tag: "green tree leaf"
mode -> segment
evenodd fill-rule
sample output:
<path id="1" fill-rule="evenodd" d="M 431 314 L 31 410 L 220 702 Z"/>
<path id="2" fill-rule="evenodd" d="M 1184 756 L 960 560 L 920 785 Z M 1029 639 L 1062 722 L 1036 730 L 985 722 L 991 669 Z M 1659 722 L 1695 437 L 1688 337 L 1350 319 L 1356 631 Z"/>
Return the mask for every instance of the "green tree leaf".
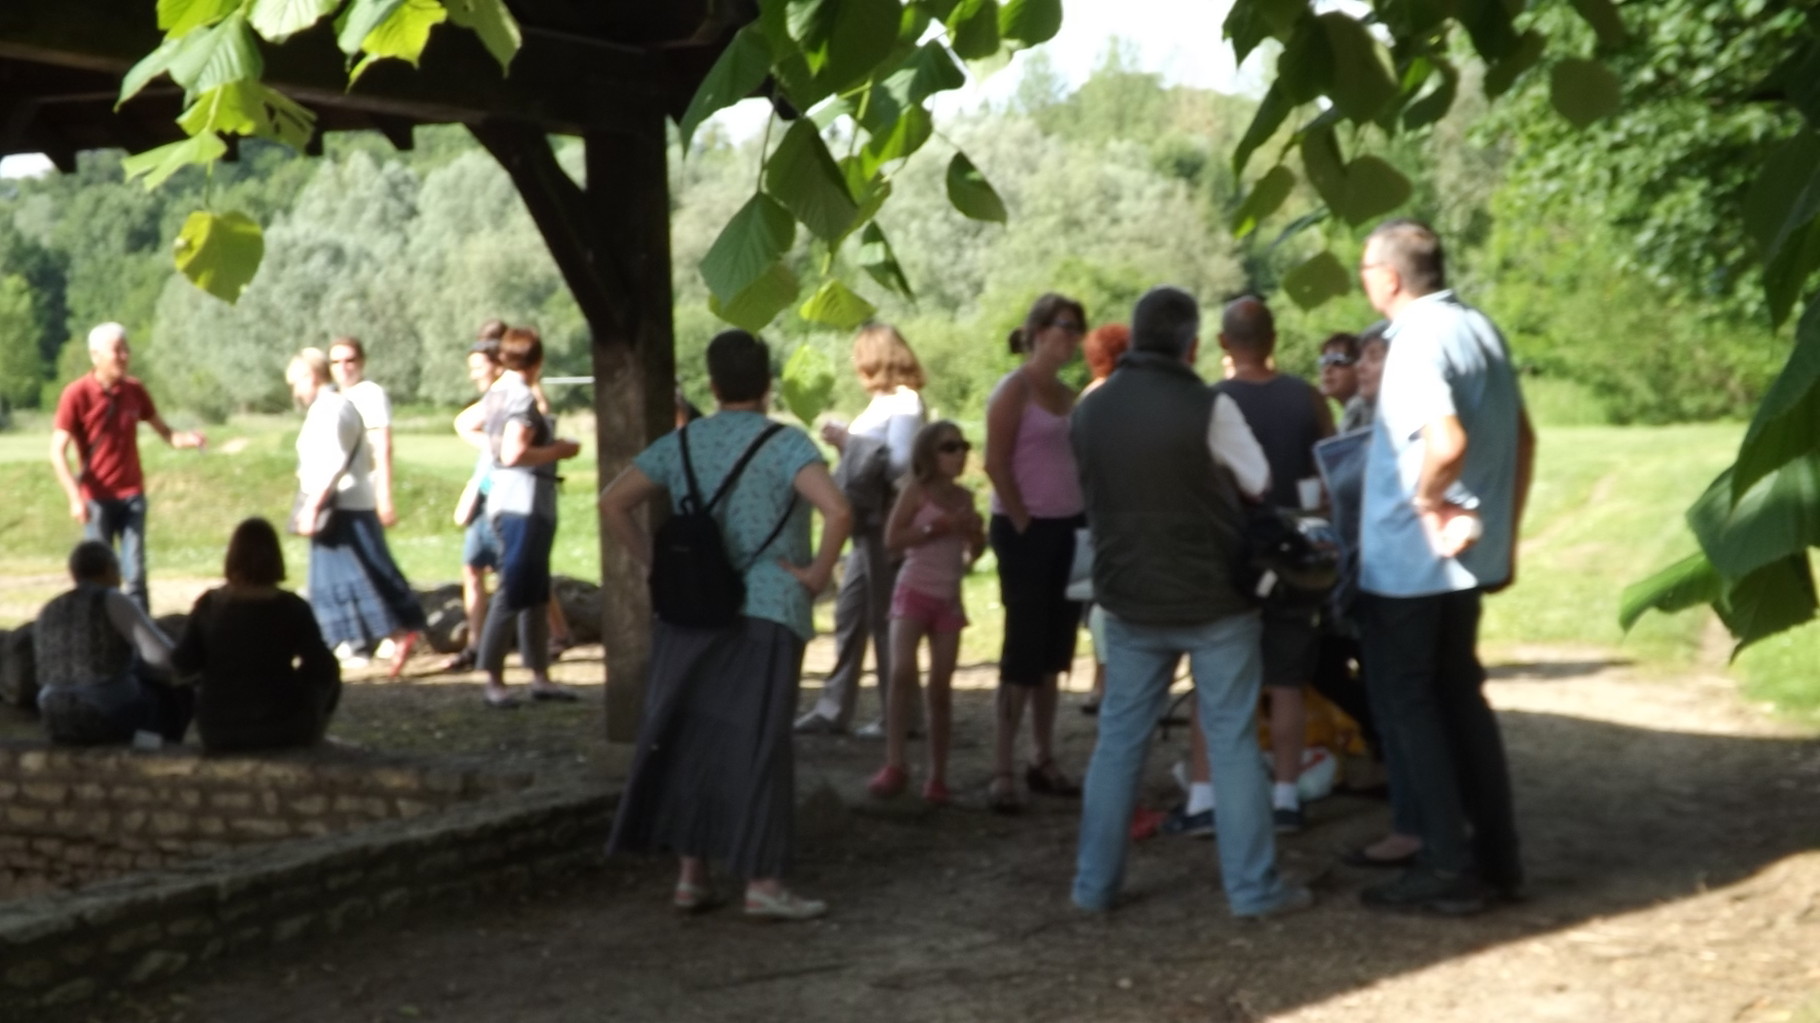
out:
<path id="1" fill-rule="evenodd" d="M 260 137 L 280 142 L 302 151 L 314 132 L 315 114 L 280 93 L 258 82 L 242 81 L 224 85 L 205 93 L 179 118 L 178 123 L 191 135 L 218 132 Z"/>
<path id="2" fill-rule="evenodd" d="M 1345 167 L 1344 206 L 1339 212 L 1348 223 L 1357 226 L 1378 218 L 1396 209 L 1409 200 L 1413 190 L 1410 181 L 1390 164 L 1377 156 L 1368 154 L 1353 161 Z"/>
<path id="3" fill-rule="evenodd" d="M 198 211 L 187 218 L 177 238 L 175 259 L 178 269 L 197 287 L 229 303 L 236 302 L 245 288 L 255 277 L 264 253 L 264 240 L 259 224 L 240 212 L 217 214 Z"/>
<path id="4" fill-rule="evenodd" d="M 883 230 L 876 222 L 867 224 L 860 237 L 859 261 L 863 269 L 876 281 L 889 290 L 911 301 L 915 300 L 914 292 Z"/>
<path id="5" fill-rule="evenodd" d="M 1764 283 L 1772 323 L 1778 325 L 1785 321 L 1815 270 L 1820 270 L 1820 220 L 1815 220 L 1805 229 L 1789 239 L 1764 269 Z"/>
<path id="6" fill-rule="evenodd" d="M 1536 65 L 1540 60 L 1546 47 L 1546 40 L 1539 32 L 1528 31 L 1519 38 L 1507 56 L 1493 64 L 1487 69 L 1483 82 L 1483 92 L 1488 99 L 1497 99 L 1511 88 L 1522 74 Z"/>
<path id="7" fill-rule="evenodd" d="M 1763 566 L 1744 578 L 1730 583 L 1715 610 L 1737 642 L 1733 652 L 1734 658 L 1751 644 L 1815 618 L 1817 603 L 1812 573 L 1806 552 L 1789 555 Z"/>
<path id="8" fill-rule="evenodd" d="M 351 57 L 360 53 L 368 35 L 393 15 L 406 0 L 350 0 L 349 5 L 336 20 L 337 43 L 342 52 Z"/>
<path id="9" fill-rule="evenodd" d="M 1290 194 L 1297 179 L 1294 173 L 1285 166 L 1279 164 L 1268 172 L 1253 185 L 1249 193 L 1232 215 L 1231 221 L 1234 237 L 1244 238 L 1253 232 L 1261 221 L 1277 211 Z"/>
<path id="10" fill-rule="evenodd" d="M 192 97 L 231 82 L 259 79 L 264 71 L 263 60 L 254 35 L 243 14 L 235 12 L 211 28 L 196 30 L 195 42 L 183 47 L 173 55 L 168 69 L 171 76 Z"/>
<path id="11" fill-rule="evenodd" d="M 1015 42 L 1022 47 L 1036 46 L 1053 38 L 1061 28 L 1063 17 L 1061 0 L 1008 0 L 999 7 L 999 33 L 1002 39 Z"/>
<path id="12" fill-rule="evenodd" d="M 1646 611 L 1653 610 L 1670 613 L 1719 601 L 1724 591 L 1724 581 L 1703 554 L 1695 553 L 1624 589 L 1620 600 L 1619 621 L 1622 629 L 1628 632 Z"/>
<path id="13" fill-rule="evenodd" d="M 1618 111 L 1622 104 L 1621 86 L 1616 75 L 1598 62 L 1577 58 L 1563 58 L 1551 69 L 1550 98 L 1554 108 L 1576 128 L 1584 129 L 1597 121 Z"/>
<path id="14" fill-rule="evenodd" d="M 1572 5 L 1580 15 L 1595 31 L 1602 45 L 1617 46 L 1626 41 L 1627 33 L 1613 0 L 1572 0 Z"/>
<path id="15" fill-rule="evenodd" d="M 1520 43 L 1512 22 L 1512 16 L 1521 5 L 1511 5 L 1502 0 L 1458 0 L 1457 17 L 1466 29 L 1476 51 L 1490 65 L 1507 59 L 1519 48 Z"/>
<path id="16" fill-rule="evenodd" d="M 139 93 L 149 82 L 168 71 L 181 53 L 189 46 L 196 45 L 203 33 L 191 33 L 180 37 L 166 38 L 159 47 L 136 63 L 123 78 L 121 91 L 116 104 L 117 109 Z"/>
<path id="17" fill-rule="evenodd" d="M 809 344 L 801 344 L 783 365 L 779 380 L 779 396 L 788 410 L 804 425 L 811 424 L 830 407 L 836 382 L 836 374 L 830 361 L 820 350 Z"/>
<path id="18" fill-rule="evenodd" d="M 1758 243 L 1765 262 L 1773 262 L 1791 238 L 1801 235 L 1820 213 L 1820 132 L 1803 129 L 1774 151 L 1759 172 L 1746 196 L 1743 211 L 1745 228 Z"/>
<path id="19" fill-rule="evenodd" d="M 1738 501 L 1764 477 L 1794 459 L 1813 452 L 1820 441 L 1820 302 L 1810 302 L 1795 332 L 1795 342 L 1787 360 L 1758 407 L 1738 453 L 1731 480 L 1731 500 Z"/>
<path id="20" fill-rule="evenodd" d="M 242 0 L 157 0 L 157 26 L 171 38 L 181 36 L 196 28 L 212 24 L 225 17 L 241 6 Z"/>
<path id="21" fill-rule="evenodd" d="M 945 22 L 949 35 L 950 43 L 955 53 L 965 60 L 982 60 L 994 56 L 1000 48 L 999 7 L 997 0 L 960 0 Z"/>
<path id="22" fill-rule="evenodd" d="M 1348 15 L 1335 11 L 1320 14 L 1317 20 L 1324 32 L 1333 60 L 1331 97 L 1336 105 L 1355 123 L 1364 124 L 1372 121 L 1385 106 L 1399 94 L 1397 83 L 1376 42 L 1361 23 Z"/>
<path id="23" fill-rule="evenodd" d="M 746 25 L 734 36 L 703 80 L 678 126 L 682 152 L 687 155 L 693 134 L 707 118 L 749 96 L 762 83 L 769 71 L 772 55 L 771 46 L 757 25 Z"/>
<path id="24" fill-rule="evenodd" d="M 902 66 L 885 80 L 883 88 L 902 109 L 908 109 L 921 106 L 925 100 L 939 92 L 958 89 L 966 84 L 966 75 L 947 46 L 937 39 L 916 48 Z"/>
<path id="25" fill-rule="evenodd" d="M 1304 133 L 1300 147 L 1306 179 L 1313 185 L 1321 199 L 1341 217 L 1345 217 L 1347 208 L 1346 171 L 1332 127 L 1322 127 Z"/>
<path id="26" fill-rule="evenodd" d="M 868 177 L 883 165 L 909 156 L 921 148 L 933 134 L 933 120 L 922 107 L 910 107 L 892 124 L 886 133 L 873 135 L 862 151 L 864 172 Z"/>
<path id="27" fill-rule="evenodd" d="M 433 29 L 447 20 L 448 12 L 439 0 L 406 0 L 389 17 L 370 32 L 361 45 L 365 55 L 350 74 L 350 84 L 356 82 L 370 66 L 383 59 L 400 59 L 417 68 Z"/>
<path id="28" fill-rule="evenodd" d="M 751 282 L 725 303 L 716 295 L 710 295 L 709 308 L 713 314 L 737 326 L 756 333 L 768 326 L 776 316 L 796 300 L 801 287 L 794 273 L 780 261 L 764 268 Z"/>
<path id="29" fill-rule="evenodd" d="M 897 42 L 897 30 L 904 12 L 898 0 L 838 0 L 825 49 L 826 60 L 816 72 L 831 92 L 841 92 L 867 79 L 892 52 Z M 811 59 L 811 66 L 816 67 L 816 61 Z"/>
<path id="30" fill-rule="evenodd" d="M 1297 106 L 1312 102 L 1322 95 L 1335 93 L 1334 76 L 1337 62 L 1323 22 L 1317 18 L 1307 18 L 1300 21 L 1291 35 L 1278 62 L 1278 74 L 1273 88 L 1282 87 L 1285 98 Z"/>
<path id="31" fill-rule="evenodd" d="M 1292 300 L 1302 309 L 1311 309 L 1331 299 L 1345 295 L 1350 289 L 1351 278 L 1346 269 L 1331 251 L 1324 250 L 1291 270 L 1282 278 L 1282 286 Z"/>
<path id="32" fill-rule="evenodd" d="M 1002 200 L 986 179 L 963 153 L 956 152 L 949 163 L 946 174 L 946 189 L 950 202 L 962 214 L 974 220 L 1003 223 L 1007 220 L 1007 212 Z"/>
<path id="33" fill-rule="evenodd" d="M 1751 486 L 1740 499 L 1733 500 L 1732 468 L 1721 474 L 1687 512 L 1687 520 L 1708 559 L 1728 579 L 1737 580 L 1782 557 L 1804 552 L 1809 546 L 1820 545 L 1820 451 L 1810 451 L 1780 465 Z"/>
<path id="34" fill-rule="evenodd" d="M 1273 136 L 1297 104 L 1289 100 L 1279 84 L 1273 83 L 1261 101 L 1244 135 L 1234 151 L 1233 162 L 1233 172 L 1235 176 L 1242 174 L 1253 153 Z"/>
<path id="35" fill-rule="evenodd" d="M 122 159 L 122 167 L 127 181 L 144 175 L 146 190 L 155 189 L 176 172 L 187 166 L 208 164 L 226 155 L 227 147 L 219 137 L 211 133 L 168 144 Z"/>
<path id="36" fill-rule="evenodd" d="M 503 0 L 444 0 L 452 23 L 475 33 L 489 52 L 501 65 L 502 73 L 509 73 L 510 66 L 522 44 L 522 30 Z"/>
<path id="37" fill-rule="evenodd" d="M 806 320 L 827 325 L 842 330 L 851 330 L 875 316 L 876 308 L 835 278 L 824 282 L 811 297 L 799 308 L 799 315 Z M 812 421 L 812 417 L 803 421 Z"/>
<path id="38" fill-rule="evenodd" d="M 1308 10 L 1306 0 L 1235 0 L 1223 24 L 1223 36 L 1232 42 L 1236 62 L 1242 63 L 1265 38 L 1288 39 L 1293 32 L 1297 22 Z"/>
<path id="39" fill-rule="evenodd" d="M 262 38 L 274 43 L 282 43 L 293 35 L 314 25 L 337 8 L 343 0 L 254 0 L 247 17 L 252 27 Z"/>
<path id="40" fill-rule="evenodd" d="M 773 285 L 777 284 L 776 267 L 794 242 L 795 222 L 789 211 L 769 196 L 761 193 L 753 196 L 727 224 L 701 261 L 702 276 L 714 295 L 729 306 L 737 305 L 737 298 L 763 277 L 771 276 Z M 764 323 L 794 297 L 794 284 L 790 297 L 765 317 Z"/>
<path id="41" fill-rule="evenodd" d="M 844 237 L 854 220 L 856 207 L 841 170 L 835 163 L 813 122 L 801 118 L 795 121 L 765 165 L 765 189 L 817 237 L 832 242 Z"/>
<path id="42" fill-rule="evenodd" d="M 1405 130 L 1413 131 L 1437 122 L 1449 112 L 1457 95 L 1460 74 L 1450 62 L 1436 60 L 1435 66 L 1440 75 L 1440 83 L 1426 94 L 1408 105 L 1403 111 L 1402 123 Z"/>

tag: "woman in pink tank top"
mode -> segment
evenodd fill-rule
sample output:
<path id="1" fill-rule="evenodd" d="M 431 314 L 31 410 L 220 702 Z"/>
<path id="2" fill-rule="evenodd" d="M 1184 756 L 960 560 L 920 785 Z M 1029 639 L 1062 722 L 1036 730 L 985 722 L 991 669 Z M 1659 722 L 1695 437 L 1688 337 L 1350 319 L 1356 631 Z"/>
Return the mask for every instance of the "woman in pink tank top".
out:
<path id="1" fill-rule="evenodd" d="M 994 776 L 989 801 L 994 810 L 1011 813 L 1021 806 L 1014 772 L 1016 735 L 1027 702 L 1032 705 L 1033 754 L 1024 776 L 1031 792 L 1078 798 L 1080 788 L 1056 767 L 1052 756 L 1059 674 L 1070 669 L 1080 617 L 1080 604 L 1066 598 L 1076 530 L 1085 525 L 1078 475 L 1069 438 L 1069 419 L 1076 396 L 1056 375 L 1076 355 L 1087 323 L 1082 304 L 1064 296 L 1046 293 L 1034 303 L 1022 328 L 1012 334 L 1012 350 L 1026 355 L 1024 365 L 1001 380 L 988 402 L 986 470 L 994 488 L 990 541 L 998 559 L 1005 627 L 997 702 Z"/>
<path id="2" fill-rule="evenodd" d="M 956 481 L 965 468 L 970 446 L 957 425 L 945 419 L 922 428 L 914 439 L 911 456 L 911 478 L 898 498 L 886 526 L 885 543 L 892 552 L 904 554 L 891 601 L 891 677 L 888 688 L 890 704 L 886 714 L 886 764 L 872 779 L 868 788 L 876 797 L 887 798 L 903 792 L 908 780 L 906 745 L 918 687 L 916 650 L 926 635 L 930 645 L 930 669 L 927 689 L 928 771 L 922 798 L 938 806 L 951 800 L 945 776 L 952 729 L 951 680 L 958 656 L 960 630 L 967 624 L 960 591 L 962 576 L 986 549 L 984 524 L 974 506 L 973 495 Z"/>

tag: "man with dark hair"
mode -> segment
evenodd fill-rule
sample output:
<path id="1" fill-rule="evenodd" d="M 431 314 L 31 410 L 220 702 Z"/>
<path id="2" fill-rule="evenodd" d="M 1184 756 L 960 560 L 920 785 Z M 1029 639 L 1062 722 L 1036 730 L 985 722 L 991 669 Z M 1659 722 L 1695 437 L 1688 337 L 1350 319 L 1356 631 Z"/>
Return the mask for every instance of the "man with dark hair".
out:
<path id="1" fill-rule="evenodd" d="M 1482 593 L 1502 590 L 1515 578 L 1516 535 L 1532 474 L 1534 437 L 1504 339 L 1490 321 L 1446 289 L 1441 246 L 1431 229 L 1412 220 L 1385 223 L 1368 238 L 1360 266 L 1361 283 L 1371 304 L 1390 320 L 1388 349 L 1365 475 L 1358 610 L 1370 697 L 1397 776 L 1405 785 L 1422 844 L 1415 864 L 1396 880 L 1361 893 L 1366 906 L 1463 915 L 1483 908 L 1487 895 L 1516 896 L 1522 881 L 1508 771 L 1498 724 L 1482 693 L 1484 673 L 1475 651 Z"/>
<path id="2" fill-rule="evenodd" d="M 1265 453 L 1273 481 L 1267 500 L 1277 508 L 1296 509 L 1304 504 L 1298 489 L 1303 481 L 1319 478 L 1312 451 L 1316 442 L 1335 433 L 1331 410 L 1317 389 L 1301 378 L 1276 372 L 1272 362 L 1277 340 L 1271 309 L 1261 299 L 1244 296 L 1224 308 L 1220 341 L 1231 362 L 1231 376 L 1215 388 L 1235 401 Z M 1274 785 L 1272 791 L 1273 818 L 1278 831 L 1289 833 L 1300 831 L 1304 825 L 1297 784 L 1303 766 L 1306 720 L 1303 687 L 1313 680 L 1318 648 L 1318 606 L 1267 604 L 1263 612 L 1262 641 L 1263 684 L 1268 691 Z M 1210 790 L 1195 791 L 1192 786 L 1187 816 L 1207 808 L 1196 804 L 1211 796 Z"/>
<path id="3" fill-rule="evenodd" d="M 1129 826 L 1151 734 L 1164 708 L 1175 665 L 1186 654 L 1196 683 L 1199 725 L 1210 753 L 1223 809 L 1218 819 L 1221 875 L 1232 913 L 1246 918 L 1303 908 L 1313 900 L 1306 889 L 1287 885 L 1278 877 L 1266 779 L 1257 755 L 1254 727 L 1259 686 L 1259 618 L 1237 578 L 1243 555 L 1241 500 L 1267 490 L 1270 476 L 1262 453 L 1233 401 L 1210 390 L 1191 368 L 1197 349 L 1198 308 L 1191 296 L 1172 286 L 1147 292 L 1134 309 L 1131 347 L 1114 374 L 1076 407 L 1070 431 L 1095 544 L 1094 597 L 1106 613 L 1106 681 L 1096 745 L 1086 779 L 1073 900 L 1082 910 L 1110 910 L 1122 882 Z"/>
<path id="4" fill-rule="evenodd" d="M 86 540 L 74 547 L 68 562 L 73 588 L 45 604 L 34 627 L 39 712 L 47 734 L 53 743 L 77 745 L 125 743 L 141 730 L 157 733 L 165 742 L 180 743 L 190 721 L 193 693 L 169 686 L 161 676 L 170 670 L 172 643 L 139 605 L 120 592 L 120 564 L 112 548 L 100 540 Z"/>

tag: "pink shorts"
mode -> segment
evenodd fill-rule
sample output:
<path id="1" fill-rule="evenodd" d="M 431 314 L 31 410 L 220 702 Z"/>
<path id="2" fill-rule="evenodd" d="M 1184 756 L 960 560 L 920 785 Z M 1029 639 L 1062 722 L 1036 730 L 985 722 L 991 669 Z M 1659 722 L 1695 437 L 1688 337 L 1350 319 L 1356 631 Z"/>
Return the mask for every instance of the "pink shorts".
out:
<path id="1" fill-rule="evenodd" d="M 893 619 L 901 618 L 921 624 L 928 633 L 958 632 L 969 623 L 958 595 L 952 598 L 935 596 L 901 585 L 894 589 L 890 614 Z"/>

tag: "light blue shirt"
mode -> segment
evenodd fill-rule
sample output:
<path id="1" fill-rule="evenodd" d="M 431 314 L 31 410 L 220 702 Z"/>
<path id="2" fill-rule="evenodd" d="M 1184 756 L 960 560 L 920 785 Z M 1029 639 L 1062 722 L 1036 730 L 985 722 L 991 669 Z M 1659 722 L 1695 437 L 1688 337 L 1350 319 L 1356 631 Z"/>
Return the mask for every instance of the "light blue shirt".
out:
<path id="1" fill-rule="evenodd" d="M 1429 294 L 1405 306 L 1386 333 L 1392 341 L 1384 368 L 1366 471 L 1361 529 L 1360 588 L 1367 593 L 1397 597 L 1423 596 L 1497 585 L 1509 579 L 1515 527 L 1514 507 L 1521 394 L 1503 337 L 1483 314 L 1460 302 L 1451 290 Z M 1455 559 L 1437 554 L 1412 504 L 1424 460 L 1423 427 L 1450 414 L 1459 418 L 1468 440 L 1461 480 L 1448 492 L 1448 500 L 1478 510 L 1484 535 Z"/>
<path id="2" fill-rule="evenodd" d="M 745 567 L 746 599 L 742 614 L 783 624 L 807 641 L 813 636 L 809 592 L 777 562 L 778 557 L 798 566 L 810 561 L 810 505 L 796 499 L 789 521 L 768 548 L 757 550 L 793 503 L 795 475 L 806 466 L 823 458 L 803 430 L 787 426 L 766 441 L 713 513 L 722 525 L 727 551 L 735 566 Z M 690 455 L 703 502 L 710 500 L 741 455 L 770 423 L 758 412 L 722 412 L 695 421 L 686 427 Z M 633 461 L 647 477 L 667 490 L 674 509 L 689 492 L 676 431 L 658 439 Z"/>

